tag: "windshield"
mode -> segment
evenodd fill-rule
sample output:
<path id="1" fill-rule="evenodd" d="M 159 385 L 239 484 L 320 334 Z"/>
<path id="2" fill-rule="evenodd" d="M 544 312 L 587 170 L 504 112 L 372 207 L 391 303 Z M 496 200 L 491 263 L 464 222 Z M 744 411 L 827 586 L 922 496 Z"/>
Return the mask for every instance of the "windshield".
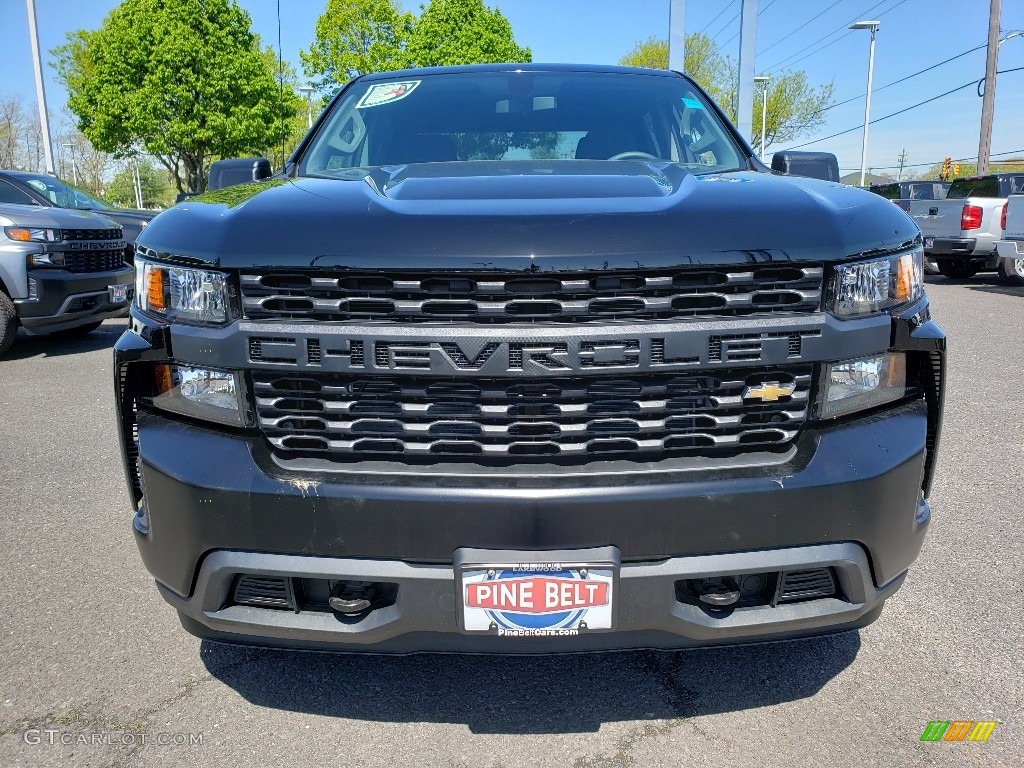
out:
<path id="1" fill-rule="evenodd" d="M 432 162 L 546 160 L 657 160 L 677 163 L 699 173 L 745 169 L 746 157 L 706 101 L 686 79 L 635 74 L 562 72 L 477 73 L 437 74 L 355 83 L 336 104 L 300 161 L 300 174 L 327 175 L 350 168 Z"/>
<path id="2" fill-rule="evenodd" d="M 109 210 L 110 206 L 71 185 L 49 176 L 41 175 L 21 176 L 20 179 L 38 193 L 46 197 L 57 207 L 87 210 L 97 209 L 102 210 Z"/>

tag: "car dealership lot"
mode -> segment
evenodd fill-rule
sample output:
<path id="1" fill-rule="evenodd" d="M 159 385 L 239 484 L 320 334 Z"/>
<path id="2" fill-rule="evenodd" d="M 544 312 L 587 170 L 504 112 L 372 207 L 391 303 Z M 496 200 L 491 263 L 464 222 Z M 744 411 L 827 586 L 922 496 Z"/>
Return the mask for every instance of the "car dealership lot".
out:
<path id="1" fill-rule="evenodd" d="M 185 633 L 153 587 L 137 555 L 114 426 L 110 349 L 125 321 L 107 321 L 101 330 L 78 342 L 23 337 L 0 366 L 0 507 L 5 525 L 0 572 L 5 583 L 0 765 L 263 766 L 414 766 L 895 765 L 1015 766 L 1024 752 L 1024 681 L 1020 665 L 1024 604 L 1021 580 L 1024 473 L 1024 293 L 985 274 L 965 282 L 929 282 L 934 314 L 950 339 L 950 383 L 931 531 L 921 557 L 877 622 L 861 632 L 782 644 L 668 653 L 647 652 L 533 658 L 436 656 L 362 657 L 255 650 L 203 643 Z M 930 720 L 999 720 L 986 743 L 921 743 L 919 737 Z"/>

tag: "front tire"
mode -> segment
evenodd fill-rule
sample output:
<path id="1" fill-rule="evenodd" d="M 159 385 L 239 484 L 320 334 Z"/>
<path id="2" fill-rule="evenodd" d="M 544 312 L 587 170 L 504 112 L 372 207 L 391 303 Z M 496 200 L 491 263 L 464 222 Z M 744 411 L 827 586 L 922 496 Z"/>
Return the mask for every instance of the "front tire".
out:
<path id="1" fill-rule="evenodd" d="M 18 323 L 16 309 L 11 299 L 4 293 L 0 290 L 0 355 L 4 354 L 12 347 L 17 335 Z"/>
<path id="2" fill-rule="evenodd" d="M 1000 276 L 1006 281 L 1015 285 L 1024 285 L 1024 258 L 1005 258 L 1000 261 L 998 269 Z"/>
<path id="3" fill-rule="evenodd" d="M 943 260 L 938 262 L 938 268 L 940 273 L 947 278 L 952 279 L 967 279 L 972 277 L 978 273 L 979 268 L 970 263 Z"/>

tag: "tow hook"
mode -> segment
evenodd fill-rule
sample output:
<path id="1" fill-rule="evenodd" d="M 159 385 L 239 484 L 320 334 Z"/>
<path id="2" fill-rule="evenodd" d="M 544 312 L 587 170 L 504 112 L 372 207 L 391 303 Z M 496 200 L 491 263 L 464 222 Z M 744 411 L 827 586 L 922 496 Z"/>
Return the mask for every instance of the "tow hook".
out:
<path id="1" fill-rule="evenodd" d="M 370 608 L 375 596 L 375 591 L 372 585 L 355 582 L 339 582 L 331 590 L 328 602 L 332 609 L 345 615 L 351 615 L 358 614 Z"/>
<path id="2" fill-rule="evenodd" d="M 739 600 L 740 594 L 739 588 L 734 579 L 730 578 L 713 578 L 703 580 L 700 589 L 699 601 L 716 608 L 724 608 L 734 604 Z"/>

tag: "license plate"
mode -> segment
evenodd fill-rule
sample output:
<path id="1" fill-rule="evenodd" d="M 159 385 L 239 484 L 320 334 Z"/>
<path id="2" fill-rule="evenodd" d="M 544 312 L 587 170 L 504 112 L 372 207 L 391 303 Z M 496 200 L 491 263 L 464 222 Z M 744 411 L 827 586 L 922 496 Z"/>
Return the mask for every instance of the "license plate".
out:
<path id="1" fill-rule="evenodd" d="M 129 286 L 126 284 L 119 284 L 115 285 L 110 285 L 109 287 L 110 303 L 124 303 L 128 301 L 128 290 Z"/>
<path id="2" fill-rule="evenodd" d="M 481 632 L 507 637 L 571 637 L 590 631 L 611 630 L 613 625 L 617 565 L 613 562 L 577 562 L 561 560 L 534 560 L 527 562 L 463 563 L 458 572 L 462 628 L 468 632 Z M 529 553 L 537 558 L 545 553 Z"/>
<path id="3" fill-rule="evenodd" d="M 934 244 L 934 238 L 924 238 L 924 249 L 929 249 L 933 248 Z"/>

